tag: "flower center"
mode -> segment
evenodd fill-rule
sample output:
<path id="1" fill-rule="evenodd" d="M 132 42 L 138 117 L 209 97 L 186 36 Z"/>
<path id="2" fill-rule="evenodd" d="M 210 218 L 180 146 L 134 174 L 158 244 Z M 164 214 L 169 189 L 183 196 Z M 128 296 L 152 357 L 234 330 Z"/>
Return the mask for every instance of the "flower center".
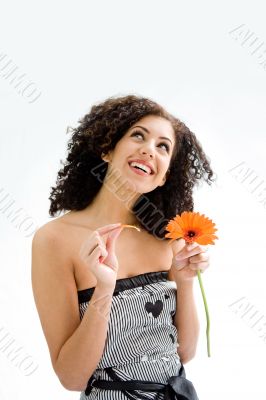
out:
<path id="1" fill-rule="evenodd" d="M 190 232 L 189 230 L 187 235 L 190 237 L 194 237 L 195 236 L 195 232 L 190 230 Z"/>

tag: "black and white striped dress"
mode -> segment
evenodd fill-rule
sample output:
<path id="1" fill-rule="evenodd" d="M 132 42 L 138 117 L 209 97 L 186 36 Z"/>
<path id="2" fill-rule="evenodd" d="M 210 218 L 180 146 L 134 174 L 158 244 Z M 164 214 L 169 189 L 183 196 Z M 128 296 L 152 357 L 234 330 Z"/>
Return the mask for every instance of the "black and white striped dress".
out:
<path id="1" fill-rule="evenodd" d="M 123 381 L 134 380 L 145 380 L 162 383 L 166 383 L 170 376 L 178 375 L 181 364 L 177 351 L 178 343 L 178 335 L 173 319 L 176 312 L 176 283 L 167 279 L 168 271 L 160 271 L 146 273 L 132 277 L 117 280 L 113 296 L 104 351 L 97 367 L 93 375 L 96 379 L 111 380 L 104 369 L 110 366 Z M 80 395 L 80 400 L 99 400 L 110 399 L 114 400 L 141 399 L 163 400 L 165 394 L 138 390 L 130 392 L 130 396 L 119 390 L 109 390 L 93 387 L 87 397 L 84 390 Z M 90 288 L 78 291 L 78 296 L 80 311 L 80 318 L 82 319 L 95 288 Z"/>

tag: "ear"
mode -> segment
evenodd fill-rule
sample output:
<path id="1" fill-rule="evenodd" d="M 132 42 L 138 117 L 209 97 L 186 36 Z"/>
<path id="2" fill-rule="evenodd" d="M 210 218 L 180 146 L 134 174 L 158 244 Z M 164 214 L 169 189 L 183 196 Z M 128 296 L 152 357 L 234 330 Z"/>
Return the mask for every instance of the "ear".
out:
<path id="1" fill-rule="evenodd" d="M 102 152 L 101 157 L 104 161 L 109 162 L 110 160 L 109 152 L 107 153 Z"/>

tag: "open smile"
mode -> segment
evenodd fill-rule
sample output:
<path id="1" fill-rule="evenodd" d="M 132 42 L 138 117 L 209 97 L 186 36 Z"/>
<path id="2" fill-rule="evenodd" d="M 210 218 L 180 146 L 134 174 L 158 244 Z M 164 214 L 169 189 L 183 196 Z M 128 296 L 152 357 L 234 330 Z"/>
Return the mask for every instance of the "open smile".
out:
<path id="1" fill-rule="evenodd" d="M 128 163 L 130 169 L 136 173 L 137 174 L 143 176 L 148 176 L 153 175 L 153 172 L 149 173 L 145 171 L 139 167 L 138 166 L 134 166 L 134 167 L 129 164 L 131 163 Z"/>

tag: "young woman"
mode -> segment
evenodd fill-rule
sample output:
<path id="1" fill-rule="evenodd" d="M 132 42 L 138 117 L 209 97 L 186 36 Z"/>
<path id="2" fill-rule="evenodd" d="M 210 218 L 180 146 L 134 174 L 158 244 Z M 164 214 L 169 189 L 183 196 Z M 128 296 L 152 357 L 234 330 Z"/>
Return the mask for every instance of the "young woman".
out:
<path id="1" fill-rule="evenodd" d="M 43 225 L 35 234 L 32 243 L 32 283 L 35 302 L 49 350 L 53 368 L 65 389 L 81 392 L 80 399 L 176 399 L 179 394 L 183 399 L 194 400 L 198 398 L 192 383 L 186 379 L 183 365 L 195 356 L 199 331 L 199 323 L 193 293 L 193 283 L 198 269 L 205 270 L 209 265 L 209 258 L 204 247 L 199 245 L 187 247 L 183 239 L 176 240 L 169 246 L 169 239 L 165 239 L 165 227 L 170 219 L 184 211 L 193 211 L 192 190 L 197 181 L 204 179 L 210 185 L 213 172 L 199 142 L 186 125 L 151 99 L 130 95 L 124 97 L 110 98 L 95 106 L 80 121 L 69 142 L 67 161 L 59 172 L 56 187 L 52 187 L 50 213 L 51 217 L 63 209 L 69 212 Z M 131 229 L 122 225 L 134 225 L 137 229 Z"/>

